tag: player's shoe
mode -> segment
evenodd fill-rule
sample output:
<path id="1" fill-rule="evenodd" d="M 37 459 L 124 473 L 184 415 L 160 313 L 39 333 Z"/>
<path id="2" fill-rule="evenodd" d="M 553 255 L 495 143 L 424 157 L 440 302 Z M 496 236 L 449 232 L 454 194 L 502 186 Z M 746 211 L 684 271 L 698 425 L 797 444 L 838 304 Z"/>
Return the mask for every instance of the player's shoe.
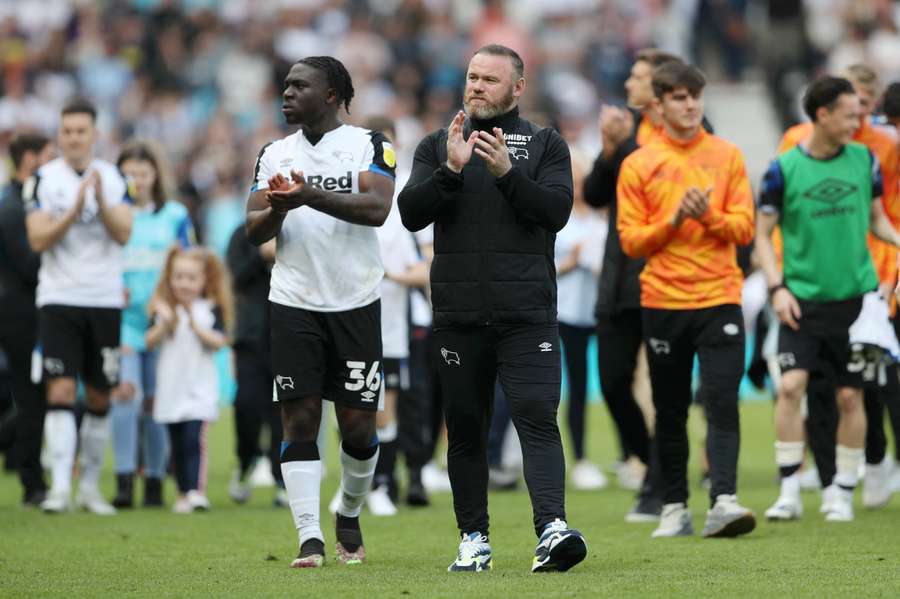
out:
<path id="1" fill-rule="evenodd" d="M 889 462 L 886 460 L 879 464 L 866 464 L 865 473 L 863 480 L 862 499 L 864 507 L 871 509 L 876 509 L 884 506 L 889 502 L 891 495 L 889 484 L 890 471 L 889 470 Z"/>
<path id="2" fill-rule="evenodd" d="M 353 518 L 347 517 L 337 514 L 335 522 L 336 544 L 336 558 L 341 564 L 348 565 L 354 565 L 363 563 L 366 555 L 361 532 L 359 525 L 359 518 Z"/>
<path id="3" fill-rule="evenodd" d="M 765 517 L 768 521 L 785 521 L 798 520 L 802 517 L 803 509 L 802 503 L 799 496 L 795 496 L 781 495 L 771 507 L 766 510 Z"/>
<path id="4" fill-rule="evenodd" d="M 831 504 L 828 512 L 824 519 L 829 522 L 850 522 L 854 520 L 853 502 L 853 493 L 839 488 L 837 488 L 837 492 Z"/>
<path id="5" fill-rule="evenodd" d="M 646 469 L 635 460 L 630 459 L 624 462 L 619 462 L 612 467 L 616 473 L 617 483 L 620 488 L 631 491 L 639 491 L 642 487 Z"/>
<path id="6" fill-rule="evenodd" d="M 246 503 L 251 498 L 253 487 L 250 482 L 248 476 L 241 476 L 240 468 L 236 468 L 229 483 L 228 490 L 229 497 L 236 503 L 241 504 Z"/>
<path id="7" fill-rule="evenodd" d="M 315 568 L 324 566 L 325 562 L 324 547 L 324 543 L 321 539 L 309 539 L 302 544 L 299 554 L 290 565 L 291 568 Z"/>
<path id="8" fill-rule="evenodd" d="M 209 499 L 202 493 L 196 490 L 189 490 L 186 496 L 187 501 L 192 511 L 198 511 L 203 512 L 208 511 L 212 508 Z"/>
<path id="9" fill-rule="evenodd" d="M 488 571 L 492 569 L 492 551 L 487 538 L 478 531 L 463 535 L 459 546 L 457 558 L 448 568 L 448 572 L 475 572 Z"/>
<path id="10" fill-rule="evenodd" d="M 607 478 L 599 468 L 594 464 L 586 460 L 581 460 L 576 463 L 571 472 L 571 479 L 574 487 L 579 490 L 599 490 L 605 488 L 608 484 Z"/>
<path id="11" fill-rule="evenodd" d="M 44 500 L 41 502 L 40 507 L 43 512 L 50 514 L 64 513 L 71 509 L 71 500 L 69 490 L 61 491 L 51 489 L 47 494 Z"/>
<path id="12" fill-rule="evenodd" d="M 686 536 L 690 536 L 694 535 L 691 512 L 686 507 L 684 503 L 674 503 L 672 504 L 665 504 L 662 511 L 659 525 L 650 536 L 653 538 L 664 538 Z"/>
<path id="13" fill-rule="evenodd" d="M 422 482 L 428 492 L 434 493 L 451 492 L 451 485 L 447 471 L 438 467 L 433 461 L 429 461 L 422 469 Z"/>
<path id="14" fill-rule="evenodd" d="M 753 512 L 737 503 L 736 495 L 717 495 L 715 505 L 707 513 L 707 519 L 700 536 L 705 538 L 728 537 L 735 537 L 751 532 L 756 527 L 756 519 Z"/>
<path id="15" fill-rule="evenodd" d="M 630 523 L 644 523 L 659 522 L 662 511 L 662 502 L 658 499 L 647 497 L 639 497 L 639 499 L 625 517 L 625 522 Z"/>
<path id="16" fill-rule="evenodd" d="M 549 572 L 554 571 L 565 572 L 585 559 L 587 552 L 587 546 L 584 537 L 578 530 L 570 529 L 564 520 L 556 519 L 544 527 L 536 548 L 532 564 L 532 572 Z"/>
<path id="17" fill-rule="evenodd" d="M 90 512 L 96 515 L 109 516 L 117 514 L 116 508 L 105 500 L 97 487 L 84 486 L 80 486 L 75 498 L 75 504 L 80 508 Z"/>
<path id="18" fill-rule="evenodd" d="M 819 510 L 820 514 L 828 514 L 832 509 L 832 507 L 837 498 L 840 493 L 840 489 L 837 485 L 833 484 L 822 490 L 821 503 Z"/>
<path id="19" fill-rule="evenodd" d="M 379 516 L 393 516 L 397 514 L 397 507 L 390 498 L 387 485 L 379 485 L 369 493 L 366 499 L 367 505 L 372 515 Z"/>

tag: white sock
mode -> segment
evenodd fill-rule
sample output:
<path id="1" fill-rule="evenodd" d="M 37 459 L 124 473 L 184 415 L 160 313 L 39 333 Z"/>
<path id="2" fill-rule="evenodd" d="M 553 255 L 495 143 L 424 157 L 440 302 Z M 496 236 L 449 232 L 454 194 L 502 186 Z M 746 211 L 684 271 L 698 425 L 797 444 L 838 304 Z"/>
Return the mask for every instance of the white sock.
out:
<path id="1" fill-rule="evenodd" d="M 802 464 L 805 445 L 802 441 L 795 442 L 775 441 L 775 460 L 779 468 L 798 468 Z M 795 471 L 792 475 L 781 477 L 781 495 L 793 497 L 799 496 L 800 492 L 800 483 L 798 474 Z"/>
<path id="2" fill-rule="evenodd" d="M 82 419 L 80 431 L 80 487 L 95 491 L 99 490 L 99 481 L 106 447 L 109 437 L 108 417 L 106 415 L 100 416 L 86 412 Z"/>
<path id="3" fill-rule="evenodd" d="M 864 448 L 851 448 L 838 444 L 836 447 L 836 474 L 833 482 L 843 490 L 852 494 L 853 490 L 856 486 L 858 481 L 858 473 L 859 467 L 864 458 Z"/>
<path id="4" fill-rule="evenodd" d="M 298 532 L 300 547 L 307 540 L 315 538 L 324 542 L 324 537 L 320 525 L 320 490 L 322 466 L 321 460 L 309 460 L 307 461 L 290 461 L 281 463 L 281 470 L 295 526 Z"/>
<path id="5" fill-rule="evenodd" d="M 47 409 L 44 426 L 44 435 L 51 466 L 51 475 L 52 493 L 66 494 L 71 491 L 71 480 L 76 448 L 76 438 L 77 434 L 75 418 L 72 410 Z"/>
<path id="6" fill-rule="evenodd" d="M 376 432 L 380 443 L 387 443 L 395 441 L 398 435 L 398 426 L 396 421 L 392 421 L 383 427 L 378 427 Z"/>
<path id="7" fill-rule="evenodd" d="M 369 458 L 365 460 L 359 460 L 347 454 L 341 445 L 340 457 L 342 466 L 341 501 L 337 511 L 341 516 L 354 518 L 359 516 L 362 505 L 371 487 L 379 454 L 378 450 Z"/>

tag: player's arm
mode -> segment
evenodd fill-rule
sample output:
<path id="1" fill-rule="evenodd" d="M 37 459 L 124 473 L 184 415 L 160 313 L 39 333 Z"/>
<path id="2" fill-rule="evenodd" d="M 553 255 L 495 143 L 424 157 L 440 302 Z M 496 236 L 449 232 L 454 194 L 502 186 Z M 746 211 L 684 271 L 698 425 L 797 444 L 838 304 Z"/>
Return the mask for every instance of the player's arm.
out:
<path id="1" fill-rule="evenodd" d="M 84 205 L 87 188 L 90 183 L 90 178 L 86 177 L 81 183 L 78 190 L 75 203 L 62 216 L 56 217 L 48 211 L 41 209 L 39 178 L 35 176 L 26 183 L 23 191 L 23 195 L 28 212 L 26 219 L 27 238 L 32 250 L 39 253 L 47 250 L 60 241 L 80 215 Z"/>
<path id="2" fill-rule="evenodd" d="M 88 178 L 93 180 L 93 185 L 100 219 L 111 238 L 120 245 L 125 245 L 130 237 L 133 220 L 133 215 L 129 205 L 124 202 L 109 203 L 105 195 L 102 179 L 99 172 L 95 170 Z M 128 190 L 123 189 L 121 193 L 123 197 Z"/>
<path id="3" fill-rule="evenodd" d="M 872 204 L 870 223 L 870 227 L 873 234 L 878 238 L 900 249 L 900 234 L 893 227 L 884 209 L 881 198 L 877 198 Z"/>
<path id="4" fill-rule="evenodd" d="M 573 185 L 570 153 L 565 141 L 553 129 L 549 129 L 544 152 L 537 170 L 537 180 L 530 179 L 521 168 L 513 166 L 504 174 L 496 179 L 496 185 L 514 210 L 523 217 L 552 232 L 558 232 L 564 227 L 569 218 L 573 203 Z M 491 143 L 504 159 L 509 162 L 509 153 L 501 130 L 497 129 Z M 480 151 L 477 144 L 475 152 Z"/>
<path id="5" fill-rule="evenodd" d="M 419 231 L 437 220 L 442 212 L 453 204 L 451 194 L 461 191 L 463 186 L 463 174 L 452 171 L 445 163 L 439 163 L 435 146 L 440 138 L 437 134 L 433 134 L 420 141 L 415 153 L 411 173 L 404 188 L 398 196 L 398 209 L 404 226 L 411 231 Z"/>
<path id="6" fill-rule="evenodd" d="M 272 144 L 266 144 L 260 151 L 257 157 L 251 190 L 246 209 L 246 235 L 251 244 L 258 246 L 276 237 L 280 231 L 289 209 L 277 209 L 271 205 L 267 197 L 270 190 L 286 188 L 286 179 L 273 169 L 266 158 L 266 151 Z"/>
<path id="7" fill-rule="evenodd" d="M 348 194 L 322 190 L 308 185 L 303 185 L 304 201 L 309 207 L 344 221 L 359 225 L 378 227 L 383 225 L 390 211 L 394 192 L 394 177 L 374 171 L 359 172 L 359 193 Z"/>
<path id="8" fill-rule="evenodd" d="M 680 208 L 670 217 L 651 222 L 646 206 L 643 187 L 643 181 L 635 161 L 630 157 L 622 164 L 617 185 L 617 220 L 616 224 L 623 250 L 630 257 L 647 256 L 663 248 L 674 236 L 685 217 L 681 212 Z"/>

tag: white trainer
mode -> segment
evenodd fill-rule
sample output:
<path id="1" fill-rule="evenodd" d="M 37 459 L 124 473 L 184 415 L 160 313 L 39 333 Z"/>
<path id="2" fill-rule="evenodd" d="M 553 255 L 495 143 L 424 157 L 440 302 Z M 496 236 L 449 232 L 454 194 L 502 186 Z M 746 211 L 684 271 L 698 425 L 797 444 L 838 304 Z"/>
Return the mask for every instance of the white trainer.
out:
<path id="1" fill-rule="evenodd" d="M 211 509 L 211 504 L 206 495 L 197 490 L 189 490 L 186 496 L 187 501 L 192 511 L 207 511 Z"/>
<path id="2" fill-rule="evenodd" d="M 850 522 L 854 520 L 853 502 L 853 493 L 839 488 L 837 488 L 837 492 L 831 504 L 830 509 L 824 518 L 828 522 Z"/>
<path id="3" fill-rule="evenodd" d="M 686 507 L 684 503 L 664 504 L 659 526 L 655 529 L 651 536 L 653 538 L 663 538 L 683 536 L 692 536 L 694 532 L 691 513 Z"/>
<path id="4" fill-rule="evenodd" d="M 820 514 L 827 514 L 832 510 L 832 506 L 840 493 L 840 488 L 833 484 L 822 490 L 821 504 L 819 510 Z"/>
<path id="5" fill-rule="evenodd" d="M 799 496 L 780 495 L 774 504 L 765 512 L 765 516 L 768 521 L 787 521 L 798 520 L 802 517 L 803 509 L 802 503 Z"/>
<path id="6" fill-rule="evenodd" d="M 48 493 L 45 499 L 41 503 L 40 507 L 43 512 L 56 514 L 70 511 L 71 505 L 70 490 L 55 490 L 51 489 Z"/>
<path id="7" fill-rule="evenodd" d="M 580 460 L 574 466 L 571 472 L 571 477 L 574 487 L 579 490 L 599 490 L 605 488 L 608 484 L 607 478 L 599 468 L 594 464 L 586 460 Z"/>
<path id="8" fill-rule="evenodd" d="M 253 468 L 248 476 L 249 482 L 254 488 L 263 487 L 273 487 L 277 484 L 272 472 L 272 466 L 270 460 L 266 455 L 256 460 Z"/>
<path id="9" fill-rule="evenodd" d="M 722 494 L 717 496 L 714 506 L 707 513 L 706 523 L 700 535 L 705 538 L 726 537 L 734 537 L 749 533 L 756 528 L 756 520 L 755 515 L 751 510 L 740 505 L 737 501 L 736 495 Z"/>
<path id="10" fill-rule="evenodd" d="M 617 483 L 620 488 L 631 491 L 639 491 L 642 487 L 646 469 L 637 459 L 630 459 L 626 461 L 617 463 L 614 467 L 616 473 Z"/>
<path id="11" fill-rule="evenodd" d="M 193 512 L 193 510 L 186 496 L 179 495 L 173 505 L 172 509 L 173 513 L 180 514 L 189 514 Z"/>
<path id="12" fill-rule="evenodd" d="M 393 516 L 397 514 L 397 509 L 393 502 L 388 495 L 388 489 L 386 485 L 380 485 L 369 493 L 366 500 L 369 509 L 373 516 Z"/>
<path id="13" fill-rule="evenodd" d="M 889 502 L 891 495 L 891 491 L 889 487 L 889 463 L 885 460 L 878 464 L 866 464 L 863 480 L 862 499 L 864 507 L 871 509 L 876 509 L 884 506 Z"/>
<path id="14" fill-rule="evenodd" d="M 242 480 L 241 475 L 240 468 L 236 468 L 229 482 L 228 491 L 229 496 L 235 503 L 242 504 L 250 500 L 252 494 L 253 486 L 249 480 L 249 476 L 245 476 Z"/>
<path id="15" fill-rule="evenodd" d="M 821 483 L 818 471 L 816 467 L 811 465 L 804 469 L 798 476 L 800 489 L 804 491 L 814 491 L 821 488 Z"/>
<path id="16" fill-rule="evenodd" d="M 432 460 L 422 468 L 422 482 L 428 492 L 432 493 L 451 492 L 451 485 L 447 471 L 439 468 Z"/>
<path id="17" fill-rule="evenodd" d="M 75 505 L 96 515 L 108 516 L 115 515 L 117 512 L 115 508 L 103 498 L 100 492 L 96 487 L 80 486 L 75 498 Z"/>

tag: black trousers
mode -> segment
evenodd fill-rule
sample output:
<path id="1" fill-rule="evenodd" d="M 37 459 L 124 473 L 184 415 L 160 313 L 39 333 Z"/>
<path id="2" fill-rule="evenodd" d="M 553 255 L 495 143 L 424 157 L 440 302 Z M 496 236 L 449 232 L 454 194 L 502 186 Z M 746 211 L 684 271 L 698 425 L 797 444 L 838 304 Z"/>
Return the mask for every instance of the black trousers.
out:
<path id="1" fill-rule="evenodd" d="M 282 427 L 280 406 L 272 400 L 274 375 L 272 371 L 270 358 L 266 355 L 246 349 L 235 349 L 235 356 L 237 388 L 234 407 L 237 444 L 236 450 L 242 474 L 246 474 L 261 453 L 260 444 L 260 435 L 264 425 L 269 428 L 269 439 L 268 456 L 271 463 L 271 472 L 276 481 L 282 481 L 280 462 L 280 447 L 282 439 Z"/>
<path id="2" fill-rule="evenodd" d="M 508 407 L 522 446 L 525 478 L 532 505 L 536 533 L 556 518 L 565 519 L 565 465 L 562 445 L 556 418 L 560 396 L 561 368 L 557 324 L 442 329 L 434 333 L 434 353 L 444 402 L 448 436 L 448 467 L 458 528 L 464 533 L 478 531 L 487 534 L 489 524 L 487 506 L 488 471 L 487 448 L 495 381 L 498 377 L 508 403 Z"/>
<path id="3" fill-rule="evenodd" d="M 560 337 L 563 343 L 569 394 L 568 401 L 567 419 L 575 456 L 578 461 L 584 458 L 585 414 L 588 378 L 587 363 L 587 351 L 590 338 L 595 332 L 594 327 L 574 326 L 559 322 Z"/>
<path id="4" fill-rule="evenodd" d="M 597 331 L 598 353 L 598 366 L 602 393 L 619 434 L 627 456 L 631 454 L 636 456 L 645 464 L 649 464 L 650 454 L 650 440 L 643 414 L 633 396 L 632 389 L 639 350 L 643 340 L 643 324 L 641 310 L 626 310 L 614 315 L 601 315 L 598 319 Z"/>
<path id="5" fill-rule="evenodd" d="M 397 412 L 398 430 L 398 447 L 404 455 L 411 478 L 418 480 L 422 468 L 432 457 L 434 450 L 433 412 L 440 414 L 441 408 L 433 401 L 435 384 L 432 374 L 432 364 L 429 357 L 430 329 L 426 327 L 411 327 L 409 366 L 410 383 L 407 389 L 400 389 Z"/>
<path id="6" fill-rule="evenodd" d="M 740 437 L 738 402 L 739 385 L 744 371 L 745 337 L 741 309 L 736 305 L 722 305 L 703 309 L 689 310 L 644 309 L 644 326 L 654 403 L 657 412 L 656 435 L 665 487 L 663 495 L 664 503 L 686 503 L 688 496 L 687 470 L 689 451 L 687 425 L 688 413 L 692 398 L 692 375 L 695 355 L 699 361 L 708 424 L 707 451 L 710 463 L 711 503 L 721 494 L 735 494 Z"/>
<path id="7" fill-rule="evenodd" d="M 36 385 L 31 382 L 31 357 L 36 341 L 37 323 L 36 316 L 32 319 L 23 318 L 20 323 L 0 323 L 0 345 L 7 356 L 11 370 L 13 399 L 17 410 L 13 450 L 13 462 L 17 465 L 22 486 L 26 495 L 46 490 L 46 485 L 40 460 L 46 404 L 42 385 Z"/>
<path id="8" fill-rule="evenodd" d="M 811 370 L 807 391 L 807 417 L 805 423 L 808 445 L 815 461 L 822 487 L 830 486 L 836 473 L 836 434 L 839 421 L 839 412 L 837 407 L 835 382 L 833 378 L 821 372 Z"/>

